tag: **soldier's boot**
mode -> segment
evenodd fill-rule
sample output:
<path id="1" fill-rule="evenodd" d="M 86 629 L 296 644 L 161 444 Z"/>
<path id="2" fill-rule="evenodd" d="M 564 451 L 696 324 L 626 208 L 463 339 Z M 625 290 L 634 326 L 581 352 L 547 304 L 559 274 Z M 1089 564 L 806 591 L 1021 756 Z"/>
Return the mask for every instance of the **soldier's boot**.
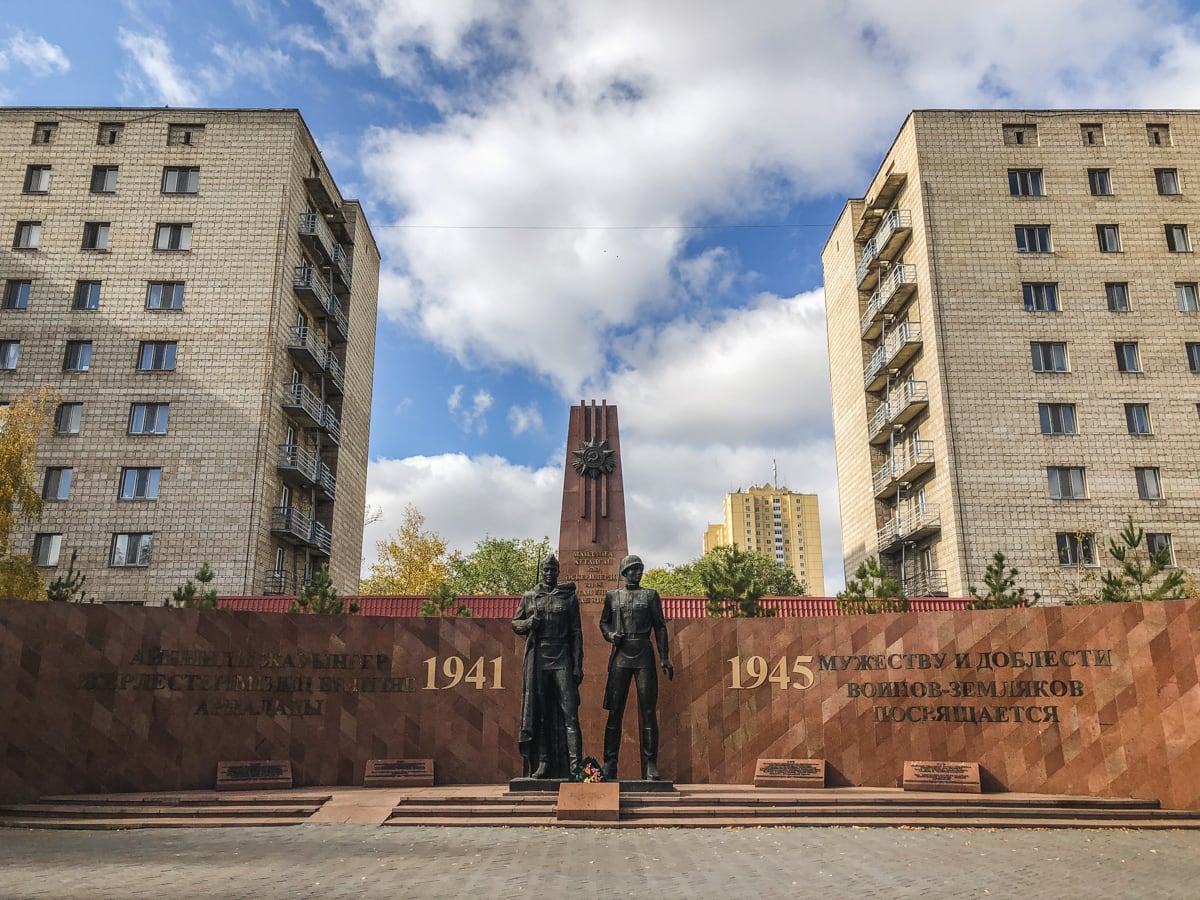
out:
<path id="1" fill-rule="evenodd" d="M 580 729 L 577 727 L 571 727 L 567 726 L 565 730 L 569 767 L 568 777 L 573 778 L 582 758 L 582 742 Z"/>
<path id="2" fill-rule="evenodd" d="M 605 781 L 616 781 L 618 773 L 618 759 L 622 733 L 620 726 L 614 726 L 608 725 L 605 729 L 603 760 L 603 774 Z"/>
<path id="3" fill-rule="evenodd" d="M 657 768 L 658 728 L 643 728 L 641 732 L 641 751 L 644 776 L 647 781 L 660 781 L 661 777 Z"/>
<path id="4" fill-rule="evenodd" d="M 543 779 L 548 776 L 549 766 L 549 761 L 545 758 L 541 758 L 537 767 L 531 775 L 532 778 L 537 779 Z"/>

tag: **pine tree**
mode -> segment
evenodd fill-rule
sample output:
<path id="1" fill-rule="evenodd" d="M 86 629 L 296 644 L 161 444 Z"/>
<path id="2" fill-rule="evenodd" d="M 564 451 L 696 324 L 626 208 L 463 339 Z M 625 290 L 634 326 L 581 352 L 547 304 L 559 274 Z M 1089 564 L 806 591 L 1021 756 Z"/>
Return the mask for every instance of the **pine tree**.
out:
<path id="1" fill-rule="evenodd" d="M 837 594 L 837 607 L 844 614 L 873 614 L 883 612 L 903 612 L 909 610 L 910 605 L 904 594 L 900 582 L 888 575 L 876 557 L 872 556 L 859 565 L 854 578 L 848 581 L 844 590 Z"/>
<path id="2" fill-rule="evenodd" d="M 339 597 L 333 583 L 326 563 L 314 574 L 312 580 L 305 584 L 299 595 L 289 608 L 289 612 L 338 615 L 346 613 L 353 614 L 358 612 L 359 606 L 356 600 L 347 601 Z"/>
<path id="3" fill-rule="evenodd" d="M 176 607 L 193 608 L 216 608 L 218 592 L 215 588 L 202 590 L 198 593 L 197 584 L 190 578 L 185 584 L 176 588 L 170 600 Z M 206 560 L 195 574 L 195 581 L 200 583 L 200 588 L 206 588 L 216 575 Z"/>
<path id="4" fill-rule="evenodd" d="M 1025 588 L 1016 586 L 1016 579 L 1019 573 L 1014 566 L 1005 571 L 1006 556 L 998 549 L 994 554 L 992 562 L 987 565 L 983 581 L 988 593 L 981 595 L 974 585 L 969 586 L 969 592 L 973 598 L 966 608 L 974 610 L 1018 607 L 1027 605 Z M 1028 605 L 1036 604 L 1040 599 L 1040 593 L 1034 591 Z"/>
<path id="5" fill-rule="evenodd" d="M 1156 588 L 1151 588 L 1151 584 L 1171 563 L 1171 553 L 1168 545 L 1152 552 L 1145 538 L 1144 530 L 1129 518 L 1120 535 L 1121 543 L 1110 541 L 1109 554 L 1122 565 L 1119 573 L 1109 570 L 1104 574 L 1100 600 L 1107 602 L 1154 601 L 1185 598 L 1185 572 L 1179 569 L 1170 570 Z"/>
<path id="6" fill-rule="evenodd" d="M 86 576 L 74 568 L 78 553 L 77 549 L 73 548 L 66 573 L 55 578 L 46 588 L 48 600 L 55 602 L 87 602 L 86 594 L 83 590 L 83 586 L 86 581 Z"/>

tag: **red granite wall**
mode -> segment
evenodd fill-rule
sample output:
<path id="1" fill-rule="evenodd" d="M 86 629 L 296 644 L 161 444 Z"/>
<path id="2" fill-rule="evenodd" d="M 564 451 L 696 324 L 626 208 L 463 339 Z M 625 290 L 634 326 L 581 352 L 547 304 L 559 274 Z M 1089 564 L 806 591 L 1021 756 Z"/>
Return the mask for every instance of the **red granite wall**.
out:
<path id="1" fill-rule="evenodd" d="M 694 620 L 669 623 L 677 677 L 661 684 L 662 771 L 678 782 L 750 782 L 757 757 L 824 757 L 836 783 L 896 786 L 907 759 L 974 760 L 984 766 L 986 786 L 1015 790 L 1158 798 L 1167 807 L 1200 809 L 1200 601 L 1159 604 L 774 620 Z M 434 757 L 439 783 L 501 783 L 520 771 L 515 739 L 522 644 L 504 621 L 311 616 L 0 602 L 0 801 L 51 793 L 211 788 L 219 759 L 291 758 L 298 785 L 361 783 L 364 762 L 373 757 Z M 586 752 L 599 758 L 604 720 L 600 702 L 607 652 L 593 623 L 588 622 L 583 722 Z M 636 773 L 633 698 L 627 713 L 623 774 Z"/>

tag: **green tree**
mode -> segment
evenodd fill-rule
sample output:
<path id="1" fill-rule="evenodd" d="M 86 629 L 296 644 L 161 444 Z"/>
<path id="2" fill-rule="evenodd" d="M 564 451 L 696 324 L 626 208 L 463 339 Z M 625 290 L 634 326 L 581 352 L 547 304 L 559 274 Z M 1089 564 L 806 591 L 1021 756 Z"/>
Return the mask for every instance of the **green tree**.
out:
<path id="1" fill-rule="evenodd" d="M 447 562 L 449 590 L 457 595 L 519 595 L 537 582 L 539 575 L 538 568 L 540 561 L 551 549 L 549 538 L 545 536 L 540 542 L 529 539 L 503 539 L 488 536 L 477 542 L 470 554 L 455 552 Z"/>
<path id="2" fill-rule="evenodd" d="M 847 582 L 844 590 L 836 595 L 838 610 L 845 614 L 873 614 L 883 612 L 899 612 L 908 611 L 910 607 L 899 581 L 887 575 L 878 559 L 872 555 L 859 565 L 854 577 Z"/>
<path id="3" fill-rule="evenodd" d="M 422 601 L 420 612 L 420 617 L 471 617 L 471 610 L 452 590 L 448 583 L 443 583 L 432 592 L 429 597 Z"/>
<path id="4" fill-rule="evenodd" d="M 704 573 L 717 570 L 727 565 L 726 556 L 734 547 L 717 547 L 696 560 L 680 565 L 649 569 L 643 577 L 642 584 L 666 596 L 705 596 Z M 799 581 L 792 569 L 763 553 L 739 550 L 741 564 L 753 572 L 755 584 L 762 590 L 762 596 L 805 596 L 807 587 Z"/>
<path id="5" fill-rule="evenodd" d="M 177 587 L 169 600 L 177 607 L 210 609 L 216 608 L 218 593 L 216 589 L 207 587 L 216 575 L 206 560 L 195 573 L 195 581 L 189 579 L 182 585 Z M 199 581 L 199 589 L 195 583 Z"/>
<path id="6" fill-rule="evenodd" d="M 753 553 L 741 550 L 734 546 L 721 546 L 715 548 L 702 558 L 698 565 L 704 596 L 708 599 L 706 614 L 713 617 L 772 617 L 778 611 L 762 606 L 760 601 L 767 589 L 767 583 L 762 566 L 758 564 Z"/>
<path id="7" fill-rule="evenodd" d="M 78 549 L 73 549 L 70 557 L 67 574 L 60 575 L 50 582 L 46 589 L 48 600 L 55 602 L 87 602 L 87 597 L 83 587 L 87 576 L 75 570 L 75 564 L 78 554 Z"/>
<path id="8" fill-rule="evenodd" d="M 1019 572 L 1014 566 L 1005 571 L 1006 558 L 1003 552 L 997 550 L 985 571 L 983 580 L 987 592 L 981 595 L 973 584 L 968 587 L 973 600 L 966 607 L 975 610 L 1019 607 L 1027 603 L 1025 588 L 1015 583 Z M 1034 591 L 1028 602 L 1031 606 L 1040 600 L 1040 593 Z"/>
<path id="9" fill-rule="evenodd" d="M 333 584 L 327 563 L 322 565 L 309 582 L 304 585 L 298 597 L 290 605 L 289 612 L 338 615 L 345 613 L 354 614 L 358 612 L 359 606 L 356 600 L 346 600 L 339 597 Z"/>
<path id="10" fill-rule="evenodd" d="M 428 596 L 441 584 L 447 580 L 446 540 L 435 532 L 424 531 L 425 517 L 411 504 L 405 507 L 403 523 L 395 536 L 377 542 L 378 561 L 370 567 L 370 575 L 360 583 L 360 595 L 387 595 Z"/>
<path id="11" fill-rule="evenodd" d="M 1135 525 L 1130 516 L 1120 535 L 1121 543 L 1110 541 L 1108 554 L 1121 564 L 1120 572 L 1107 571 L 1102 578 L 1103 585 L 1100 596 L 1103 602 L 1153 601 L 1185 598 L 1185 572 L 1179 569 L 1169 570 L 1157 587 L 1150 586 L 1171 564 L 1170 548 L 1165 546 L 1156 551 L 1150 549 L 1143 529 Z"/>
<path id="12" fill-rule="evenodd" d="M 646 570 L 641 583 L 643 587 L 654 589 L 664 596 L 702 596 L 705 590 L 696 570 L 696 561 L 677 565 L 669 565 L 665 567 L 657 567 Z"/>
<path id="13" fill-rule="evenodd" d="M 7 555 L 0 558 L 0 598 L 20 600 L 41 601 L 47 598 L 45 582 L 29 557 L 24 555 Z"/>

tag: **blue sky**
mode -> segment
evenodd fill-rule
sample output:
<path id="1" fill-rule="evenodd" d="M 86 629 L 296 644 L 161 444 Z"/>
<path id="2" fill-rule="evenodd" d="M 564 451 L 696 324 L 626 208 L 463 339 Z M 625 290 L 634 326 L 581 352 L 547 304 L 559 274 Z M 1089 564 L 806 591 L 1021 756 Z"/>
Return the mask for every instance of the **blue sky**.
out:
<path id="1" fill-rule="evenodd" d="M 774 461 L 782 484 L 820 496 L 827 593 L 843 584 L 819 251 L 846 197 L 861 193 L 908 111 L 913 108 L 1200 107 L 1200 20 L 1195 3 L 1116 0 L 945 2 L 645 0 L 208 0 L 201 2 L 58 0 L 39 4 L 9 4 L 0 18 L 0 105 L 296 107 L 302 111 L 344 195 L 362 200 L 383 254 L 368 501 L 384 513 L 366 532 L 366 563 L 412 502 L 454 546 L 468 549 L 482 536 L 556 536 L 567 408 L 581 399 L 606 399 L 620 408 L 631 548 L 654 566 L 697 557 L 704 525 L 719 518 L 724 492 L 771 480 Z"/>

